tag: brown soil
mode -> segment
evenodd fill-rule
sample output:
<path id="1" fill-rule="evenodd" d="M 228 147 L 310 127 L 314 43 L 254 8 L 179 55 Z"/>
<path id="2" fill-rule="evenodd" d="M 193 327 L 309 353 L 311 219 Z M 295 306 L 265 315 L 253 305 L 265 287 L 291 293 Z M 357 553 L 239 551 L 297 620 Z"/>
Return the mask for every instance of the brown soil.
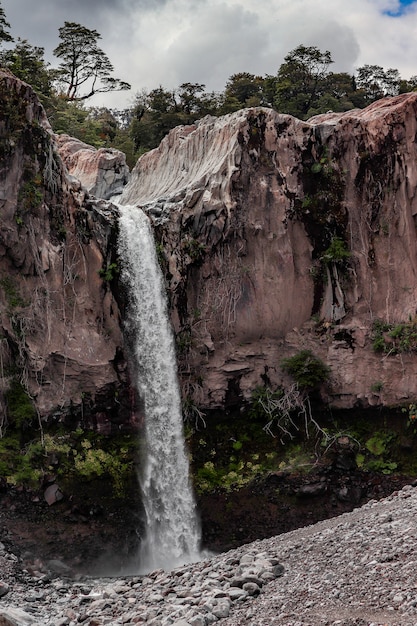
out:
<path id="1" fill-rule="evenodd" d="M 45 563 L 50 559 L 59 559 L 71 566 L 75 573 L 97 572 L 102 567 L 118 572 L 138 548 L 142 529 L 137 490 L 133 490 L 124 501 L 113 501 L 105 493 L 106 485 L 90 485 L 81 486 L 77 496 L 72 496 L 50 506 L 32 494 L 16 490 L 3 491 L 0 497 L 0 540 L 22 557 L 29 568 L 35 562 Z M 204 547 L 215 552 L 221 552 L 255 540 L 280 534 L 349 511 L 371 499 L 381 499 L 406 484 L 413 482 L 413 478 L 402 476 L 385 476 L 358 471 L 342 471 L 323 468 L 310 475 L 274 473 L 236 492 L 227 493 L 223 491 L 199 497 L 198 504 L 202 522 Z"/>

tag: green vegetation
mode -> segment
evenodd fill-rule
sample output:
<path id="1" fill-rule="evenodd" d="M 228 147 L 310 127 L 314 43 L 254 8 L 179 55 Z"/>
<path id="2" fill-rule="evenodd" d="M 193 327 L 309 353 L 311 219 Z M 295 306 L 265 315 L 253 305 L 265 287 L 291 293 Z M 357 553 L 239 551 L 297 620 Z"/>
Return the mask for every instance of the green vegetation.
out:
<path id="1" fill-rule="evenodd" d="M 336 236 L 333 237 L 329 246 L 324 252 L 322 258 L 324 263 L 327 265 L 331 263 L 334 263 L 338 265 L 344 266 L 349 259 L 351 255 L 345 242 L 342 238 Z"/>
<path id="2" fill-rule="evenodd" d="M 32 426 L 37 414 L 33 403 L 20 381 L 13 379 L 9 388 L 6 392 L 5 395 L 8 416 L 10 421 L 19 429 L 27 428 Z"/>
<path id="3" fill-rule="evenodd" d="M 186 329 L 179 332 L 176 336 L 175 341 L 177 350 L 180 354 L 188 351 L 192 344 L 191 331 Z"/>
<path id="4" fill-rule="evenodd" d="M 4 42 L 12 42 L 13 38 L 8 31 L 9 27 L 10 29 L 10 24 L 7 22 L 4 10 L 0 5 L 0 45 Z"/>
<path id="5" fill-rule="evenodd" d="M 212 491 L 218 487 L 227 492 L 240 489 L 245 485 L 249 483 L 259 474 L 264 473 L 267 469 L 266 465 L 261 465 L 258 461 L 258 455 L 254 453 L 252 461 L 236 461 L 234 456 L 230 457 L 230 462 L 228 468 L 217 468 L 212 461 L 206 462 L 203 467 L 198 470 L 195 479 L 195 486 L 198 493 L 203 493 Z"/>
<path id="6" fill-rule="evenodd" d="M 380 393 L 384 388 L 384 383 L 381 381 L 377 381 L 371 385 L 370 390 L 375 393 Z"/>
<path id="7" fill-rule="evenodd" d="M 330 369 L 322 360 L 317 357 L 309 350 L 302 350 L 294 356 L 281 360 L 281 368 L 293 378 L 301 389 L 309 390 L 316 388 L 328 380 L 330 373 Z"/>
<path id="8" fill-rule="evenodd" d="M 11 310 L 18 307 L 23 307 L 27 305 L 24 300 L 21 296 L 16 285 L 14 280 L 9 276 L 0 279 L 0 286 L 3 290 L 8 305 Z"/>
<path id="9" fill-rule="evenodd" d="M 101 36 L 96 30 L 89 29 L 79 24 L 71 22 L 66 22 L 59 30 L 60 43 L 52 53 L 61 60 L 57 73 L 57 80 L 59 85 L 63 85 L 65 89 L 65 95 L 68 100 L 86 100 L 95 94 L 112 91 L 129 90 L 131 85 L 111 76 L 113 67 L 108 57 L 97 43 Z M 87 91 L 82 94 L 80 90 L 87 87 Z"/>
<path id="10" fill-rule="evenodd" d="M 54 131 L 58 133 L 65 132 L 97 147 L 113 146 L 125 152 L 130 167 L 146 151 L 157 146 L 170 129 L 183 124 L 191 124 L 207 115 L 223 115 L 246 107 L 265 106 L 304 119 L 329 110 L 337 112 L 364 107 L 382 97 L 416 90 L 417 77 L 402 79 L 397 69 L 386 69 L 377 65 L 365 65 L 357 69 L 355 75 L 330 71 L 333 61 L 331 52 L 312 46 L 299 45 L 288 53 L 274 75 L 256 75 L 243 71 L 230 76 L 222 92 L 207 92 L 204 84 L 186 82 L 173 89 L 167 89 L 161 86 L 139 93 L 132 105 L 116 115 L 107 108 L 85 107 L 84 103 L 95 94 L 130 89 L 129 83 L 113 77 L 113 65 L 99 45 L 101 35 L 95 30 L 73 22 L 67 22 L 58 30 L 59 42 L 53 53 L 57 61 L 56 67 L 51 67 L 44 57 L 44 48 L 31 45 L 27 40 L 17 39 L 14 46 L 3 50 L 1 44 L 13 42 L 4 10 L 0 6 L 0 64 L 33 86 L 46 110 Z M 320 158 L 308 168 L 313 176 L 322 175 L 328 169 Z"/>
<path id="11" fill-rule="evenodd" d="M 395 324 L 388 323 L 378 319 L 373 321 L 372 330 L 372 346 L 374 351 L 392 355 L 409 352 L 417 352 L 417 320 Z"/>
<path id="12" fill-rule="evenodd" d="M 102 479 L 109 480 L 115 497 L 123 497 L 127 486 L 133 474 L 134 451 L 136 442 L 129 436 L 109 439 L 79 429 L 73 432 L 65 433 L 58 432 L 45 434 L 42 441 L 37 437 L 31 440 L 22 447 L 20 435 L 18 431 L 10 427 L 4 437 L 0 439 L 0 473 L 10 485 L 22 486 L 35 490 L 41 488 L 44 477 L 53 472 L 57 479 L 63 486 Z"/>
<path id="13" fill-rule="evenodd" d="M 363 450 L 356 455 L 356 462 L 360 468 L 385 474 L 392 474 L 398 467 L 398 463 L 391 458 L 393 449 L 396 442 L 396 436 L 393 432 L 383 431 L 376 431 L 370 438 L 366 440 Z"/>
<path id="14" fill-rule="evenodd" d="M 204 257 L 206 249 L 204 245 L 199 243 L 196 239 L 191 238 L 183 241 L 182 244 L 182 248 L 194 262 L 200 262 Z"/>
<path id="15" fill-rule="evenodd" d="M 99 276 L 101 277 L 104 282 L 110 282 L 114 280 L 118 274 L 119 272 L 119 268 L 117 263 L 114 262 L 107 265 L 99 270 Z"/>
<path id="16" fill-rule="evenodd" d="M 21 218 L 27 213 L 39 207 L 43 200 L 43 181 L 42 176 L 38 174 L 24 183 L 19 191 L 18 200 L 18 213 Z"/>

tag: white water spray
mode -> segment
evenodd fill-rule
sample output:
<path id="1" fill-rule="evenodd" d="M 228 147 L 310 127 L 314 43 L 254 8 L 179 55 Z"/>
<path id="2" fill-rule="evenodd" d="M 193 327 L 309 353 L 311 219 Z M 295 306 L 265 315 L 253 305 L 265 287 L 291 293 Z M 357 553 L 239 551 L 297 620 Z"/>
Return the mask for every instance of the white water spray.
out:
<path id="1" fill-rule="evenodd" d="M 136 206 L 120 206 L 120 221 L 119 252 L 123 262 L 123 279 L 130 289 L 130 307 L 128 313 L 127 332 L 132 342 L 132 350 L 136 359 L 138 392 L 144 403 L 146 446 L 146 458 L 140 479 L 146 518 L 146 534 L 142 542 L 138 559 L 138 568 L 144 573 L 159 568 L 168 569 L 200 559 L 200 526 L 189 478 L 189 466 L 184 444 L 180 396 L 177 375 L 174 343 L 168 315 L 163 279 L 157 258 L 152 230 L 147 216 Z"/>

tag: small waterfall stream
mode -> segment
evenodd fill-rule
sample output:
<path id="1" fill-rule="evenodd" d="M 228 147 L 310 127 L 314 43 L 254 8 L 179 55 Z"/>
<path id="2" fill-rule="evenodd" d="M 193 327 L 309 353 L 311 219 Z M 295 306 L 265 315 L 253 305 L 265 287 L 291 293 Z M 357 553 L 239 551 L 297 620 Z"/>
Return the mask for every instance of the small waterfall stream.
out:
<path id="1" fill-rule="evenodd" d="M 119 253 L 123 261 L 122 279 L 128 286 L 130 293 L 130 302 L 126 325 L 126 332 L 132 343 L 131 348 L 136 360 L 137 387 L 144 404 L 145 419 L 146 457 L 140 479 L 146 518 L 146 534 L 142 542 L 138 559 L 138 569 L 143 573 L 159 568 L 169 569 L 200 558 L 200 526 L 189 478 L 189 466 L 184 443 L 180 396 L 177 375 L 174 343 L 167 308 L 165 291 L 162 274 L 158 263 L 153 235 L 148 217 L 137 207 L 119 205 L 120 215 Z"/>

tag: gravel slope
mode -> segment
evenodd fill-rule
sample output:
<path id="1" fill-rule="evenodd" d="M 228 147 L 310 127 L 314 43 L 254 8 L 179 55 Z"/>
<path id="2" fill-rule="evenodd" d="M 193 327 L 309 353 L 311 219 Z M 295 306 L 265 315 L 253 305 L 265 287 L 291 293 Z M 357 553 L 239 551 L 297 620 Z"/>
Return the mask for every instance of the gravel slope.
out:
<path id="1" fill-rule="evenodd" d="M 0 556 L 0 577 L 3 581 L 4 594 L 0 599 L 0 625 L 73 626 L 82 623 L 92 626 L 128 624 L 147 624 L 151 626 L 207 626 L 217 622 L 223 626 L 417 626 L 417 488 L 408 486 L 379 502 L 373 501 L 354 511 L 283 535 L 252 543 L 194 564 L 169 572 L 159 570 L 148 575 L 78 581 L 24 572 L 17 559 L 5 551 Z"/>
<path id="2" fill-rule="evenodd" d="M 417 489 L 409 486 L 379 502 L 372 501 L 355 511 L 262 542 L 262 548 L 273 548 L 285 568 L 284 576 L 270 583 L 252 605 L 233 610 L 229 618 L 222 621 L 222 626 L 270 626 L 274 624 L 282 626 L 357 625 L 417 626 Z"/>

